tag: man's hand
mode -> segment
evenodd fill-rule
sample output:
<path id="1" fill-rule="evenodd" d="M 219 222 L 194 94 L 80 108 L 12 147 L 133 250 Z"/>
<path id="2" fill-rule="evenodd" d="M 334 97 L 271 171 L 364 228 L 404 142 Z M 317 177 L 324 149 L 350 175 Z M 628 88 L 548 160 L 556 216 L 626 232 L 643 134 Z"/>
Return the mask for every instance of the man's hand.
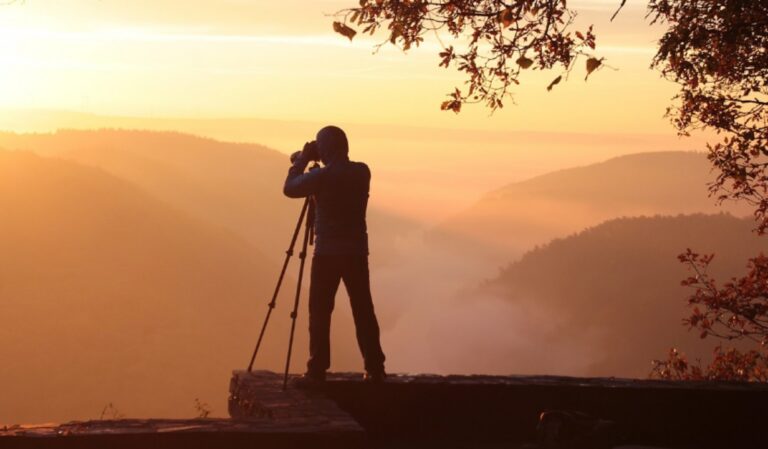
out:
<path id="1" fill-rule="evenodd" d="M 309 163 L 319 159 L 316 143 L 314 141 L 305 143 L 302 151 L 294 152 L 290 157 L 292 165 L 289 169 L 283 190 L 284 194 L 291 198 L 307 197 L 317 192 L 320 173 L 311 173 L 314 169 L 319 167 L 319 164 L 315 163 L 311 166 L 309 172 L 305 173 L 306 168 Z"/>

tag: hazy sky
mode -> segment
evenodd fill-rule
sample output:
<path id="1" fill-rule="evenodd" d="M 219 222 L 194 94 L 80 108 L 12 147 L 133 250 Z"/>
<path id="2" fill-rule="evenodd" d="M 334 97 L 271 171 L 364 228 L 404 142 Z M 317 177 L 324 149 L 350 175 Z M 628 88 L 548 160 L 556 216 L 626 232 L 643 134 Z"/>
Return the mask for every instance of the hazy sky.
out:
<path id="1" fill-rule="evenodd" d="M 568 3 L 580 12 L 579 23 L 594 23 L 598 39 L 597 56 L 603 56 L 614 69 L 603 69 L 585 83 L 582 65 L 575 70 L 570 79 L 548 94 L 544 88 L 558 72 L 529 72 L 515 93 L 516 106 L 510 106 L 492 116 L 481 105 L 468 108 L 458 116 L 438 110 L 445 93 L 464 81 L 456 71 L 438 68 L 438 44 L 432 35 L 423 46 L 406 54 L 389 46 L 374 55 L 372 46 L 385 36 L 358 38 L 352 43 L 332 32 L 330 13 L 357 4 L 356 0 L 273 1 L 261 0 L 28 0 L 0 7 L 0 108 L 54 108 L 113 115 L 199 117 L 252 117 L 318 121 L 399 124 L 420 126 L 549 131 L 673 133 L 662 113 L 676 89 L 648 68 L 659 29 L 649 27 L 645 16 L 645 2 L 631 1 L 612 24 L 609 20 L 619 0 L 574 0 Z"/>

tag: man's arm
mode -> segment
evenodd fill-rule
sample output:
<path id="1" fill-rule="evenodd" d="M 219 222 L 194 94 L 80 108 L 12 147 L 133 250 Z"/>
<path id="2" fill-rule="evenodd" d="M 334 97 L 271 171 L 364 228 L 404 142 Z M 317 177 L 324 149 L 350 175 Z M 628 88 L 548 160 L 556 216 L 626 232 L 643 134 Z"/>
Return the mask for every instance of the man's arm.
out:
<path id="1" fill-rule="evenodd" d="M 300 198 L 309 196 L 315 193 L 319 190 L 322 173 L 322 169 L 312 170 L 304 174 L 306 167 L 310 161 L 302 151 L 295 159 L 289 170 L 284 186 L 283 192 L 287 197 L 294 198 Z"/>

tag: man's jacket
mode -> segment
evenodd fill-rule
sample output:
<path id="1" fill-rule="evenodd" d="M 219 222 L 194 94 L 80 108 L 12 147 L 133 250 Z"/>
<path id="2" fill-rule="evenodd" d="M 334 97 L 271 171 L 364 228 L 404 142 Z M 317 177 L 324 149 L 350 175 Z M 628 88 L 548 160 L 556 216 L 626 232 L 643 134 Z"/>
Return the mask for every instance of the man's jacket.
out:
<path id="1" fill-rule="evenodd" d="M 304 172 L 309 161 L 299 155 L 289 170 L 284 186 L 284 195 L 293 198 L 314 196 L 316 206 L 315 215 L 315 255 L 350 254 L 368 254 L 368 241 L 366 221 L 366 212 L 369 193 L 371 173 L 366 164 L 345 159 L 335 161 L 327 166 Z"/>

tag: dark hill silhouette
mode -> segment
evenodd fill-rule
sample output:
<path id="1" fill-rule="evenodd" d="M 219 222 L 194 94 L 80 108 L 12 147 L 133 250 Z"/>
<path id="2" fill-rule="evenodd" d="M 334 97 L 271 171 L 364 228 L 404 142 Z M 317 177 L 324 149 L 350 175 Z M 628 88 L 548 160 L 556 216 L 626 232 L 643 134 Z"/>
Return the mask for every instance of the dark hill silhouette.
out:
<path id="1" fill-rule="evenodd" d="M 235 233 L 187 216 L 129 183 L 103 171 L 71 162 L 20 151 L 0 151 L 0 254 L 0 342 L 0 384 L 4 385 L 0 405 L 0 423 L 96 418 L 109 401 L 128 416 L 195 416 L 193 402 L 196 397 L 211 404 L 216 415 L 223 416 L 230 369 L 245 366 L 257 333 L 256 322 L 261 319 L 279 267 Z M 274 320 L 269 336 L 275 344 L 266 346 L 260 366 L 278 369 L 283 361 L 288 319 Z M 277 313 L 288 315 L 287 297 Z M 304 345 L 298 345 L 297 361 L 304 358 Z M 305 328 L 303 313 L 298 328 L 301 334 Z"/>
<path id="2" fill-rule="evenodd" d="M 716 252 L 712 273 L 720 280 L 743 272 L 748 257 L 768 248 L 768 241 L 751 233 L 753 223 L 748 219 L 738 219 L 726 214 L 709 215 L 697 214 L 688 216 L 625 218 L 612 220 L 528 252 L 519 260 L 504 268 L 496 278 L 484 285 L 482 291 L 493 293 L 526 309 L 535 308 L 548 319 L 541 322 L 552 328 L 537 343 L 542 355 L 553 349 L 572 346 L 575 353 L 590 353 L 591 363 L 587 375 L 630 376 L 644 377 L 649 373 L 652 359 L 663 358 L 670 347 L 677 346 L 695 356 L 708 355 L 718 340 L 700 340 L 697 333 L 688 333 L 680 321 L 687 315 L 686 298 L 689 291 L 679 285 L 688 274 L 675 256 L 689 247 L 703 253 Z M 556 366 L 558 360 L 549 360 L 549 366 Z"/>
<path id="3" fill-rule="evenodd" d="M 469 209 L 437 227 L 432 234 L 434 240 L 443 243 L 460 240 L 472 246 L 465 246 L 472 251 L 484 246 L 490 255 L 508 260 L 510 253 L 518 254 L 536 244 L 541 244 L 613 218 L 629 216 L 730 212 L 739 216 L 749 214 L 748 209 L 742 205 L 726 204 L 718 206 L 715 199 L 708 196 L 707 183 L 712 180 L 711 166 L 703 153 L 687 152 L 654 152 L 636 154 L 614 158 L 601 163 L 557 171 L 520 182 L 510 184 L 488 194 Z"/>
<path id="4" fill-rule="evenodd" d="M 282 193 L 282 185 L 289 165 L 287 155 L 257 144 L 224 142 L 182 133 L 135 130 L 102 129 L 98 130 L 64 130 L 54 133 L 32 134 L 0 133 L 0 145 L 6 148 L 32 150 L 44 155 L 53 155 L 101 168 L 110 173 L 134 183 L 153 195 L 203 220 L 223 226 L 243 236 L 270 257 L 280 259 L 285 251 L 302 202 L 287 200 Z M 377 261 L 385 260 L 394 236 L 411 228 L 412 224 L 391 215 L 372 210 L 369 221 L 372 229 L 372 252 L 378 255 Z"/>

